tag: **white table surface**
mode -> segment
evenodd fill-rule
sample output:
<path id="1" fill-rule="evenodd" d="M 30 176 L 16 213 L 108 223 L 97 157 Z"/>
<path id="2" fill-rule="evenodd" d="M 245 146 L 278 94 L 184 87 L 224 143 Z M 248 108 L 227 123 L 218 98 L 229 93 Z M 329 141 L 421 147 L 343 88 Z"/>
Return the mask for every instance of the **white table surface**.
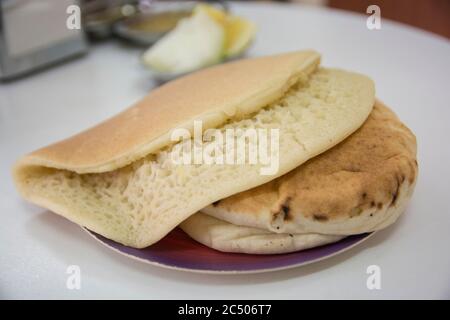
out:
<path id="1" fill-rule="evenodd" d="M 417 136 L 420 173 L 415 193 L 406 212 L 395 225 L 377 234 L 359 247 L 331 259 L 300 268 L 264 274 L 233 276 L 202 275 L 162 269 L 132 261 L 99 245 L 77 226 L 50 212 L 22 201 L 18 196 L 11 181 L 10 167 L 20 155 L 86 128 L 121 110 L 144 95 L 154 85 L 138 62 L 139 50 L 128 48 L 113 42 L 95 46 L 87 56 L 18 81 L 0 85 L 0 298 L 129 298 L 168 299 L 252 298 L 450 298 L 450 155 L 448 139 L 450 132 L 450 42 L 437 36 L 399 24 L 382 20 L 382 30 L 372 31 L 366 29 L 366 16 L 325 9 L 286 5 L 258 5 L 242 4 L 233 6 L 234 11 L 255 21 L 260 26 L 257 39 L 249 54 L 255 56 L 313 47 L 323 54 L 323 65 L 340 67 L 365 73 L 376 81 L 378 97 L 392 107 Z M 381 267 L 381 290 L 368 290 L 366 286 L 366 267 L 373 264 Z M 81 269 L 81 290 L 67 290 L 66 285 L 66 267 L 77 264 Z"/>

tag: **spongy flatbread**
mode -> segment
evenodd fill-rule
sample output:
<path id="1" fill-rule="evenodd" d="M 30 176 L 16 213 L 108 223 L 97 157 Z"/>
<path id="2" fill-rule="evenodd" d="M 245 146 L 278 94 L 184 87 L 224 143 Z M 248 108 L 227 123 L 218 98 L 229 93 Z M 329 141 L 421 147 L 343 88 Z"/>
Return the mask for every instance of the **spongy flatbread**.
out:
<path id="1" fill-rule="evenodd" d="M 15 181 L 24 197 L 104 236 L 126 245 L 139 248 L 148 246 L 159 240 L 189 216 L 215 201 L 265 183 L 282 175 L 338 143 L 360 127 L 371 111 L 374 101 L 374 84 L 368 77 L 346 71 L 321 69 L 308 76 L 315 60 L 305 63 L 304 53 L 245 61 L 203 72 L 156 91 L 137 106 L 85 133 L 34 153 L 21 160 L 15 169 Z M 221 114 L 235 115 L 226 124 L 216 125 L 220 130 L 246 128 L 263 129 L 280 128 L 280 146 L 279 170 L 273 175 L 261 175 L 261 164 L 226 165 L 193 164 L 189 165 L 178 165 L 171 161 L 171 154 L 175 146 L 155 150 L 155 141 L 163 141 L 152 127 L 160 128 L 159 122 L 164 120 L 164 131 L 196 114 L 191 112 L 179 119 L 177 115 L 182 105 L 194 108 L 201 119 L 206 120 L 208 114 Z M 204 104 L 200 111 L 194 103 L 201 103 L 203 96 L 210 104 L 210 113 Z M 253 108 L 260 110 L 248 115 L 241 114 L 244 99 L 247 111 Z M 264 105 L 258 105 L 275 97 L 280 99 Z M 153 153 L 144 155 L 142 150 L 148 151 L 151 145 Z M 151 108 L 158 108 L 159 114 L 151 112 Z M 174 117 L 169 125 L 168 114 Z M 131 160 L 131 164 L 120 167 Z"/>
<path id="2" fill-rule="evenodd" d="M 274 233 L 269 231 L 255 228 L 235 225 L 212 217 L 202 213 L 197 213 L 188 218 L 180 224 L 181 229 L 195 240 L 207 246 L 223 252 L 228 252 L 254 254 L 279 254 L 293 252 L 307 249 L 331 243 L 338 241 L 344 237 L 339 235 L 301 234 Z"/>
<path id="3" fill-rule="evenodd" d="M 62 141 L 33 152 L 24 159 L 24 163 L 68 170 L 78 173 L 88 173 L 105 172 L 123 167 L 148 154 L 153 153 L 170 144 L 170 134 L 172 129 L 181 127 L 192 130 L 194 120 L 203 120 L 203 129 L 218 127 L 230 119 L 251 114 L 279 98 L 300 78 L 305 77 L 316 69 L 320 62 L 320 56 L 317 52 L 310 50 L 236 61 L 206 69 L 168 83 L 152 91 L 144 98 L 126 110 L 94 127 Z"/>
<path id="4" fill-rule="evenodd" d="M 336 235 L 347 235 L 373 231 L 383 228 L 394 222 L 403 211 L 413 191 L 418 171 L 416 156 L 416 140 L 414 135 L 397 117 L 393 112 L 381 103 L 377 101 L 371 114 L 362 127 L 341 143 L 324 153 L 310 160 L 290 173 L 268 183 L 217 202 L 201 211 L 236 225 L 248 226 L 267 230 L 277 233 L 316 233 Z"/>

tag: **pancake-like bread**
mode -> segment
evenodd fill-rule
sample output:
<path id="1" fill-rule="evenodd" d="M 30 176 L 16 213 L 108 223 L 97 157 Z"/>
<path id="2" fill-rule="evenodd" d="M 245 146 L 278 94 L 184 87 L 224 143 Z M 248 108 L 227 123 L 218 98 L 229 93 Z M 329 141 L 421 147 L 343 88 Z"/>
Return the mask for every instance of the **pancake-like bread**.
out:
<path id="1" fill-rule="evenodd" d="M 19 161 L 14 170 L 14 175 L 18 188 L 24 197 L 104 236 L 126 245 L 141 248 L 155 243 L 189 216 L 215 201 L 257 186 L 283 175 L 313 157 L 337 144 L 360 127 L 369 114 L 374 103 L 374 84 L 366 76 L 339 70 L 317 69 L 319 54 L 307 51 L 235 62 L 198 72 L 158 88 L 129 109 L 93 128 L 68 139 L 32 153 Z M 262 165 L 248 163 L 237 165 L 201 164 L 181 165 L 173 162 L 173 154 L 183 142 L 170 142 L 171 129 L 182 127 L 192 130 L 194 119 L 203 120 L 203 130 L 216 127 L 220 130 L 249 128 L 260 129 L 279 128 L 279 170 L 273 175 L 261 175 Z"/>
<path id="2" fill-rule="evenodd" d="M 90 129 L 64 140 L 33 152 L 24 159 L 23 163 L 68 170 L 78 173 L 87 173 L 108 172 L 125 166 L 172 143 L 170 137 L 172 129 L 181 127 L 193 130 L 193 120 L 203 120 L 203 129 L 220 127 L 227 121 L 248 116 L 283 96 L 292 85 L 315 71 L 320 62 L 320 55 L 314 51 L 301 51 L 281 55 L 242 60 L 213 67 L 176 80 L 158 88 L 126 110 Z"/>
<path id="3" fill-rule="evenodd" d="M 395 222 L 404 209 L 413 191 L 417 179 L 418 169 L 416 158 L 416 140 L 414 135 L 389 108 L 377 101 L 372 112 L 363 126 L 341 143 L 279 178 L 258 187 L 218 201 L 201 211 L 237 226 L 253 227 L 276 233 L 288 233 L 295 234 L 316 233 L 330 235 L 349 235 L 379 230 Z M 199 237 L 185 228 L 195 239 Z"/>

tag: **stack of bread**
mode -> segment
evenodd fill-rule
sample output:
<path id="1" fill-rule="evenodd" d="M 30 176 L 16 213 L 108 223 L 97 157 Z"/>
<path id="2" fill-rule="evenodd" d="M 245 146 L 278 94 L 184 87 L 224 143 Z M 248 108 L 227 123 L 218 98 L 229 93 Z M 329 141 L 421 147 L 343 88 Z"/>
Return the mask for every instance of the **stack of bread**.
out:
<path id="1" fill-rule="evenodd" d="M 202 244 L 221 251 L 255 254 L 273 254 L 291 252 L 335 242 L 349 235 L 377 231 L 394 223 L 403 211 L 412 194 L 417 177 L 416 142 L 413 134 L 389 108 L 375 98 L 374 82 L 366 76 L 351 72 L 320 67 L 320 55 L 314 51 L 300 51 L 280 55 L 243 60 L 206 69 L 176 80 L 154 90 L 139 102 L 109 120 L 67 139 L 33 152 L 19 160 L 14 169 L 14 179 L 23 197 L 101 235 L 128 246 L 142 248 L 152 245 L 177 227 Z M 203 130 L 214 128 L 223 131 L 232 128 L 279 129 L 278 169 L 275 174 L 261 174 L 261 163 L 225 164 L 179 164 L 172 161 L 170 155 L 181 142 L 174 142 L 170 135 L 174 129 L 194 130 L 194 121 L 201 121 Z"/>

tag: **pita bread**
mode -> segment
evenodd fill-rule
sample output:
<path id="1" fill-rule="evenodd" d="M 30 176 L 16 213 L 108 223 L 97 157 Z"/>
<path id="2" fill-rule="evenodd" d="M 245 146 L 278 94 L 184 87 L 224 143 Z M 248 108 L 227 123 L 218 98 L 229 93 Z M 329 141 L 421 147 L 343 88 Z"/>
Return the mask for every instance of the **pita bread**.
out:
<path id="1" fill-rule="evenodd" d="M 327 244 L 338 241 L 345 237 L 341 235 L 302 234 L 273 233 L 269 231 L 256 228 L 235 225 L 215 218 L 202 213 L 198 213 L 191 216 L 180 224 L 181 229 L 195 240 L 207 246 L 223 252 L 228 252 L 254 254 L 279 254 L 299 251 Z"/>
<path id="2" fill-rule="evenodd" d="M 371 114 L 362 127 L 341 143 L 324 153 L 312 159 L 286 175 L 258 187 L 218 201 L 202 210 L 202 212 L 235 225 L 262 229 L 275 233 L 292 233 L 296 234 L 315 233 L 335 235 L 349 235 L 379 230 L 393 223 L 403 211 L 413 191 L 417 177 L 418 169 L 416 157 L 416 140 L 414 135 L 397 117 L 388 107 L 377 101 Z"/>
<path id="3" fill-rule="evenodd" d="M 129 246 L 140 248 L 148 246 L 159 240 L 189 216 L 215 201 L 257 186 L 283 175 L 313 157 L 337 144 L 360 127 L 371 111 L 374 101 L 374 84 L 365 76 L 340 70 L 316 69 L 320 56 L 312 50 L 256 59 L 245 60 L 216 67 L 187 76 L 154 90 L 145 98 L 129 109 L 95 127 L 66 140 L 34 152 L 20 160 L 14 170 L 15 181 L 24 198 L 53 211 L 108 238 Z M 177 144 L 169 140 L 170 132 L 175 128 L 183 127 L 191 130 L 195 119 L 203 121 L 203 129 L 218 128 L 223 131 L 229 128 L 280 129 L 280 157 L 278 172 L 272 176 L 260 175 L 261 164 L 227 165 L 212 165 L 206 164 L 176 165 L 169 156 Z"/>

